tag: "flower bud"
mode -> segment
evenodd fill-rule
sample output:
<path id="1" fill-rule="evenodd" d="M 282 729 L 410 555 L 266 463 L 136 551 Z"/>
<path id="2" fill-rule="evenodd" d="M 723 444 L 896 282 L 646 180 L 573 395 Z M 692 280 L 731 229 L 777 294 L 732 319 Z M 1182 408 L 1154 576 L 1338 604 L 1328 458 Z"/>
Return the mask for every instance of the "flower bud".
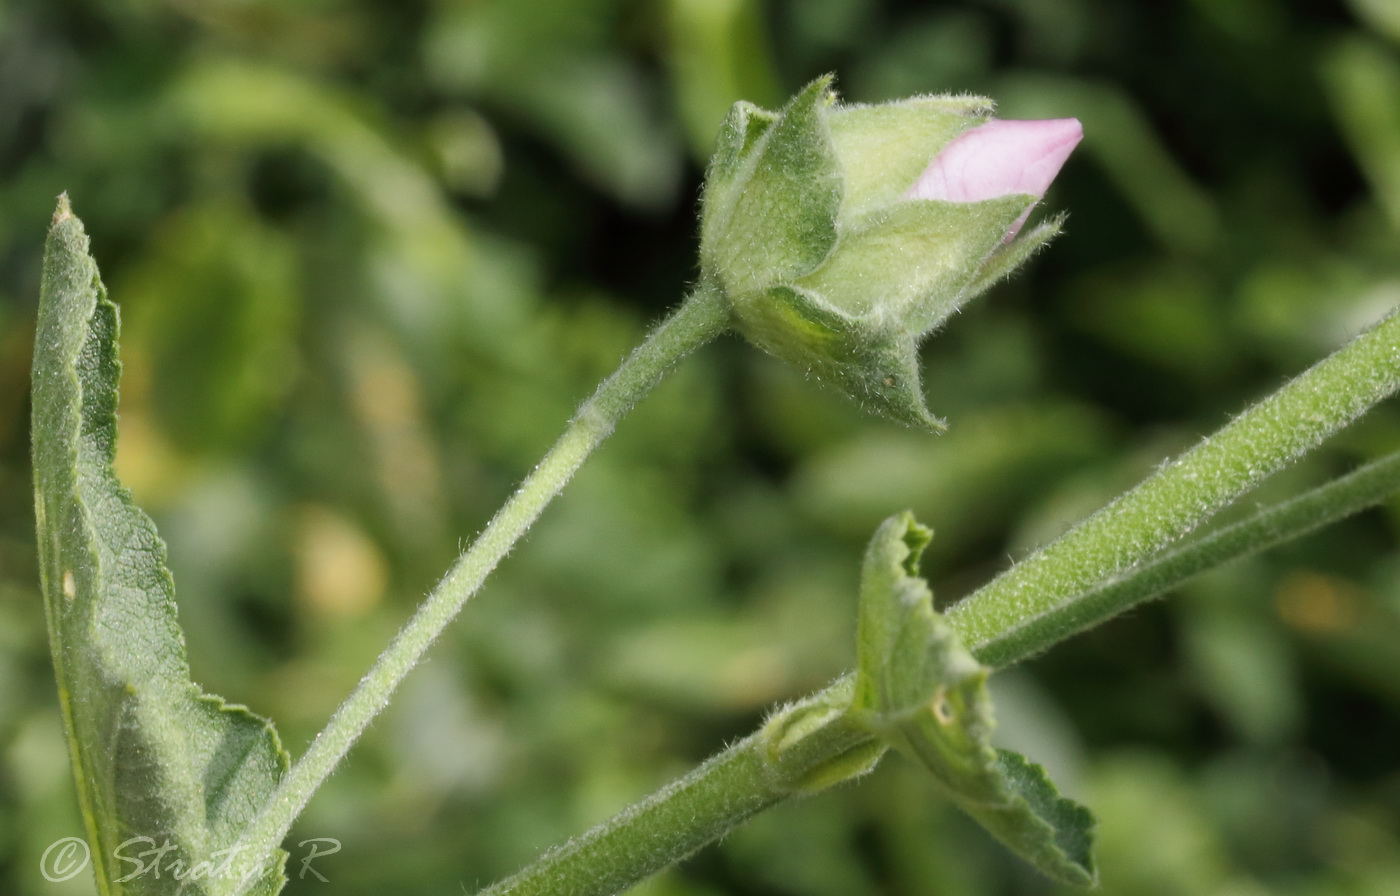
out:
<path id="1" fill-rule="evenodd" d="M 725 120 L 707 176 L 701 230 L 701 275 L 723 292 L 731 306 L 736 328 L 758 346 L 835 386 L 873 410 L 903 423 L 937 429 L 943 426 L 924 406 L 917 361 L 917 342 L 963 304 L 1013 270 L 1059 232 L 1060 218 L 1021 233 L 1022 225 L 1083 134 L 1077 120 L 1003 121 L 991 119 L 991 101 L 976 97 L 928 96 L 875 105 L 838 105 L 827 76 L 812 83 L 776 114 L 741 101 Z"/>

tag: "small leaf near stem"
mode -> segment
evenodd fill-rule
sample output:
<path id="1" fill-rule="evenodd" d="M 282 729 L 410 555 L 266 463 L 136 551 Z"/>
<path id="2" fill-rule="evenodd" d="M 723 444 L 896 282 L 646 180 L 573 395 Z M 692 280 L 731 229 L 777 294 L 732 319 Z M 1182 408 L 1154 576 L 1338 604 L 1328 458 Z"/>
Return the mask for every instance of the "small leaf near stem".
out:
<path id="1" fill-rule="evenodd" d="M 1042 768 L 1016 753 L 992 747 L 990 739 L 994 724 L 986 683 L 991 670 L 972 657 L 944 617 L 933 609 L 931 590 L 917 572 L 918 557 L 933 534 L 905 512 L 889 519 L 878 529 L 867 551 L 861 579 L 857 668 L 850 718 L 925 767 L 945 792 L 960 807 L 1017 854 L 1056 881 L 1088 887 L 1097 879 L 1091 852 L 1094 819 L 1086 809 L 1059 795 Z"/>

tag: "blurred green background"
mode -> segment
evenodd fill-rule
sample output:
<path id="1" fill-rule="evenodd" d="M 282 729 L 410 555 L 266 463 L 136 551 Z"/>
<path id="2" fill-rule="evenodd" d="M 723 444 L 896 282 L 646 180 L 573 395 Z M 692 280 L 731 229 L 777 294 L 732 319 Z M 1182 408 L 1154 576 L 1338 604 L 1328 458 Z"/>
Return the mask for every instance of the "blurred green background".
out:
<path id="1" fill-rule="evenodd" d="M 698 177 L 721 115 L 736 98 L 774 105 L 816 74 L 835 70 L 846 99 L 872 102 L 918 92 L 969 91 L 998 97 L 1004 117 L 1080 117 L 1089 135 L 1046 201 L 1072 212 L 1067 234 L 1028 271 L 967 309 L 926 347 L 929 403 L 953 428 L 937 439 L 875 422 L 732 338 L 696 355 L 636 411 L 461 616 L 295 829 L 289 893 L 468 893 L 657 787 L 757 725 L 768 705 L 812 691 L 851 666 L 859 551 L 880 518 L 909 506 L 938 531 L 924 568 L 942 601 L 958 598 L 1400 302 L 1400 3 L 1207 0 L 1143 5 L 1094 0 L 985 0 L 963 3 L 760 0 L 6 0 L 0 7 L 0 893 L 90 894 L 90 879 L 48 884 L 37 864 L 48 843 L 80 832 L 47 653 L 34 553 L 26 394 L 42 242 L 57 193 L 69 191 L 124 320 L 121 473 L 168 538 L 195 678 L 207 688 L 271 716 L 296 755 L 410 610 L 558 433 L 567 415 L 692 278 Z M 1400 893 L 1400 505 L 1390 505 L 1270 555 L 1237 564 L 997 678 L 1001 732 L 1099 813 L 1103 893 L 1143 896 Z M 895 756 L 864 782 L 771 812 L 638 891 L 649 896 L 1058 893 L 943 804 L 919 771 Z M 1400 415 L 1387 406 L 1264 489 L 1262 501 L 1320 482 L 1400 444 Z M 300 840 L 336 837 L 344 848 L 299 880 Z"/>

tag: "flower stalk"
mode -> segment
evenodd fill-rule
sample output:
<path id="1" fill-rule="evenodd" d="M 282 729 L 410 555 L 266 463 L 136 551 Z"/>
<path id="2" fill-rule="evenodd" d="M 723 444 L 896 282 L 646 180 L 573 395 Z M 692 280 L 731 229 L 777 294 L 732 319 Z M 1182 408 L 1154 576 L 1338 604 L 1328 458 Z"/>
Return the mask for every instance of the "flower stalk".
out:
<path id="1" fill-rule="evenodd" d="M 271 853 L 284 838 L 302 809 L 389 700 L 395 689 L 494 569 L 562 489 L 589 454 L 609 436 L 620 419 L 648 392 L 676 362 L 726 330 L 729 313 L 715 292 L 701 284 L 669 318 L 662 322 L 578 410 L 557 442 L 494 517 L 471 547 L 462 555 L 336 711 L 308 749 L 284 777 L 234 847 L 236 856 L 260 856 Z"/>

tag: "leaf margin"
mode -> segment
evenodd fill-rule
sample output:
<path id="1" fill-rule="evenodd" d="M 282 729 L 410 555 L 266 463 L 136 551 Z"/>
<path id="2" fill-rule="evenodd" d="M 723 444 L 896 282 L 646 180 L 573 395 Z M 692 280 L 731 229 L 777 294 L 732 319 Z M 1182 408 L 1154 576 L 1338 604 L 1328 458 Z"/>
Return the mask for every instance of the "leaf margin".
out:
<path id="1" fill-rule="evenodd" d="M 1092 851 L 1095 820 L 1089 809 L 1061 795 L 1043 767 L 1014 752 L 993 747 L 990 740 L 995 723 L 986 683 L 992 670 L 982 664 L 966 649 L 953 626 L 933 608 L 933 592 L 918 574 L 919 558 L 934 534 L 906 511 L 884 521 L 869 544 L 861 576 L 856 682 L 849 713 L 854 720 L 927 769 L 946 794 L 999 841 L 1051 879 L 1079 887 L 1094 887 L 1098 878 Z"/>
<path id="2" fill-rule="evenodd" d="M 251 884 L 250 894 L 273 896 L 284 886 L 286 853 L 280 850 L 265 864 L 248 870 L 234 864 L 238 854 L 228 852 L 242 827 L 287 769 L 289 758 L 271 722 L 242 706 L 204 692 L 191 680 L 164 546 L 153 523 L 115 476 L 119 311 L 106 294 L 84 229 L 64 193 L 59 199 L 46 245 L 32 371 L 32 435 L 36 525 L 45 614 L 70 759 L 99 891 L 106 896 L 204 893 L 202 880 L 231 871 Z M 142 838 L 169 840 L 180 839 L 183 881 L 170 876 L 172 865 L 149 864 L 121 850 Z M 137 825 L 149 819 L 171 819 L 184 830 L 141 830 Z M 138 866 L 123 875 L 114 866 L 119 860 Z"/>

